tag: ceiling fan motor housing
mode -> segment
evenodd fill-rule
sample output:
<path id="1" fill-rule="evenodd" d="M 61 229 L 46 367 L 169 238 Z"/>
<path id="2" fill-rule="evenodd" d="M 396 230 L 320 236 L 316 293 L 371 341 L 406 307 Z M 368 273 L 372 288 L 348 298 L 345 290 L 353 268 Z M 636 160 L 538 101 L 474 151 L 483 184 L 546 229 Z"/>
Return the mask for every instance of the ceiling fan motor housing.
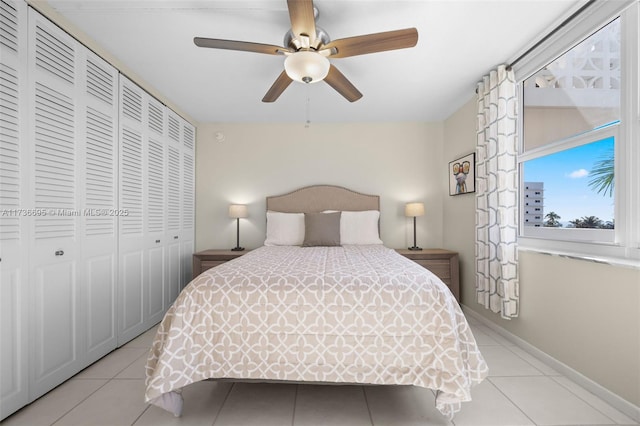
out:
<path id="1" fill-rule="evenodd" d="M 302 48 L 308 47 L 303 45 L 302 40 L 297 40 L 292 30 L 288 30 L 284 37 L 283 46 L 288 47 L 296 51 Z M 320 27 L 316 26 L 316 46 L 308 46 L 315 50 L 317 46 L 327 45 L 331 40 L 328 34 L 325 30 Z"/>

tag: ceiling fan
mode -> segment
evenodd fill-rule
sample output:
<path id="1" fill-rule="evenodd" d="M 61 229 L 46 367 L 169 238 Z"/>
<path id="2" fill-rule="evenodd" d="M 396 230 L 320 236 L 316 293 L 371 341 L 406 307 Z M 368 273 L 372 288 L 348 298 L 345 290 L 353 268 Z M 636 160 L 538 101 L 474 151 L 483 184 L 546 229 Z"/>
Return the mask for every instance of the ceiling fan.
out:
<path id="1" fill-rule="evenodd" d="M 312 0 L 287 0 L 291 26 L 284 39 L 284 47 L 273 45 L 240 41 L 194 37 L 194 43 L 200 47 L 223 49 L 287 56 L 284 63 L 285 70 L 277 78 L 262 100 L 264 102 L 274 102 L 294 80 L 305 83 L 314 83 L 323 80 L 350 102 L 360 99 L 362 95 L 358 90 L 334 65 L 329 62 L 328 58 L 340 58 L 412 47 L 417 44 L 418 36 L 416 28 L 411 28 L 345 38 L 331 41 L 327 33 L 315 24 L 318 14 Z"/>

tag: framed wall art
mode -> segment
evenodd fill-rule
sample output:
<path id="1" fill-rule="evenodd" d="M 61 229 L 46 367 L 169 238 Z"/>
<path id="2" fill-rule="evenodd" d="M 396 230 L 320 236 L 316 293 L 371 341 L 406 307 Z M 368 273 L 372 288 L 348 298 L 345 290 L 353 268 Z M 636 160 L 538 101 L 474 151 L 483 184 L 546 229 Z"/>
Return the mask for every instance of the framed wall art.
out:
<path id="1" fill-rule="evenodd" d="M 449 176 L 449 192 L 451 196 L 471 193 L 475 193 L 475 153 L 472 153 L 450 162 L 448 170 Z"/>

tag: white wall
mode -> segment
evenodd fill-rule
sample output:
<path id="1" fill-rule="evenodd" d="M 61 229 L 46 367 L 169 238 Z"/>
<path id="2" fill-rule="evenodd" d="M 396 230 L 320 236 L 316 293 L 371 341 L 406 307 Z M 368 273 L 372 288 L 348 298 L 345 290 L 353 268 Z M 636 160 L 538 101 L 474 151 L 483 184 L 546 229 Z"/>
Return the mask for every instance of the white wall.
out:
<path id="1" fill-rule="evenodd" d="M 520 301 L 521 312 L 518 318 L 506 321 L 475 303 L 474 196 L 446 197 L 443 203 L 444 247 L 460 251 L 461 269 L 461 291 L 462 303 L 485 317 L 635 405 L 640 407 L 640 270 L 528 252 L 519 252 Z M 444 122 L 444 157 L 449 160 L 475 149 L 475 99 L 472 99 Z M 447 183 L 443 181 L 440 188 L 445 192 Z"/>
<path id="2" fill-rule="evenodd" d="M 248 248 L 262 246 L 265 236 L 265 196 L 285 193 L 303 186 L 318 184 L 332 184 L 346 187 L 362 193 L 381 195 L 381 237 L 386 246 L 397 248 L 407 247 L 413 244 L 412 220 L 404 217 L 404 203 L 412 201 L 424 201 L 427 213 L 417 220 L 418 244 L 424 247 L 442 247 L 442 194 L 440 186 L 442 166 L 442 123 L 368 123 L 312 124 L 306 129 L 302 123 L 261 123 L 247 124 L 211 123 L 199 125 L 197 133 L 196 162 L 196 250 L 234 247 L 236 242 L 236 223 L 227 216 L 228 203 L 248 204 L 250 218 L 240 220 L 240 233 L 241 245 Z M 224 141 L 218 141 L 216 134 L 224 135 Z"/>

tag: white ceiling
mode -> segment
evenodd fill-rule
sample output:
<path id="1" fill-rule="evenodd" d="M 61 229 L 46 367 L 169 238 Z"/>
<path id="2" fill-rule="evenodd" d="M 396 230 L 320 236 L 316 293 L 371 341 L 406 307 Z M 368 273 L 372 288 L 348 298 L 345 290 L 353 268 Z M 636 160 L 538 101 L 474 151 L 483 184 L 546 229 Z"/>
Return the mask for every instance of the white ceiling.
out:
<path id="1" fill-rule="evenodd" d="M 50 5 L 182 110 L 198 122 L 304 122 L 308 117 L 312 122 L 442 121 L 470 99 L 480 77 L 498 64 L 511 61 L 585 0 L 487 0 L 452 1 L 316 0 L 314 4 L 321 12 L 317 23 L 334 39 L 411 27 L 418 28 L 419 40 L 415 48 L 330 60 L 365 96 L 352 104 L 323 82 L 312 84 L 292 83 L 274 104 L 261 103 L 261 99 L 282 70 L 284 57 L 245 52 L 198 48 L 193 43 L 193 36 L 239 40 L 280 45 L 290 24 L 285 0 L 223 1 L 188 0 L 48 0 Z"/>

